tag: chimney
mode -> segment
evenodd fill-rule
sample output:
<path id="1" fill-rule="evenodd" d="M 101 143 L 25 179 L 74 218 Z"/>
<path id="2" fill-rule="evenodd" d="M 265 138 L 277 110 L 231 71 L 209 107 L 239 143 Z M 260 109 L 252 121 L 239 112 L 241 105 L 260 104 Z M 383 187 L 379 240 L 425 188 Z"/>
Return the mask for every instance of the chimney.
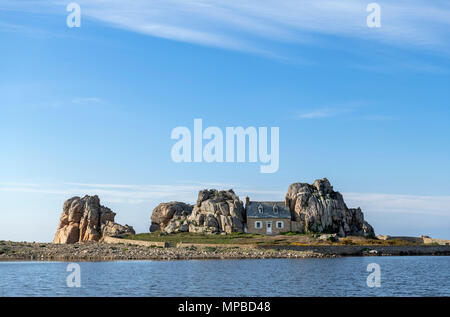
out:
<path id="1" fill-rule="evenodd" d="M 249 205 L 250 201 L 249 197 L 247 196 L 246 195 L 245 206 L 246 207 Z"/>

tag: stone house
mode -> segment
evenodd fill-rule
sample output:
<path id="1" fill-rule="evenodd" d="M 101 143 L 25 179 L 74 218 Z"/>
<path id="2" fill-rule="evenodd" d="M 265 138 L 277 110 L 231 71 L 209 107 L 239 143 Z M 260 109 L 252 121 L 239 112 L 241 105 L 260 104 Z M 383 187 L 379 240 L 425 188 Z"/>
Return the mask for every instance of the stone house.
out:
<path id="1" fill-rule="evenodd" d="M 278 233 L 292 231 L 291 222 L 291 214 L 289 209 L 284 202 L 250 201 L 247 196 L 245 209 L 247 218 L 247 224 L 246 231 L 249 233 L 273 235 L 280 234 Z"/>

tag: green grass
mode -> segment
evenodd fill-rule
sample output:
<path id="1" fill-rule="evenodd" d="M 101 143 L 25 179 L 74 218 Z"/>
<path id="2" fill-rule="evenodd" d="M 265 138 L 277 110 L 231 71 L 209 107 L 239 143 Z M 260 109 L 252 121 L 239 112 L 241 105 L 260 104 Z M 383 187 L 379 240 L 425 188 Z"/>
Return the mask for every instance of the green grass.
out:
<path id="1" fill-rule="evenodd" d="M 295 244 L 301 245 L 324 244 L 324 242 L 316 239 L 321 234 L 307 233 L 302 234 L 291 232 L 282 233 L 281 236 L 275 238 L 268 236 L 255 234 L 235 233 L 225 235 L 215 234 L 178 233 L 174 234 L 163 234 L 158 231 L 153 233 L 144 233 L 133 235 L 124 236 L 125 239 L 158 242 L 167 242 L 172 247 L 181 242 L 196 244 L 254 244 L 260 246 L 279 246 Z M 339 241 L 326 241 L 325 244 L 334 245 L 384 245 L 388 246 L 393 245 L 416 245 L 413 243 L 402 240 L 388 240 L 388 241 L 373 239 L 358 239 L 346 238 Z"/>
<path id="2" fill-rule="evenodd" d="M 290 232 L 281 232 L 280 235 L 287 236 L 301 236 L 313 238 L 319 237 L 321 235 L 325 233 L 320 233 L 320 234 L 312 232 L 309 232 L 303 233 L 288 231 Z"/>
<path id="3" fill-rule="evenodd" d="M 421 243 L 417 243 L 405 240 L 399 239 L 392 239 L 394 240 L 389 240 L 385 241 L 387 245 L 396 246 L 401 245 L 399 246 L 412 245 L 417 245 Z"/>
<path id="4" fill-rule="evenodd" d="M 296 232 L 288 231 L 290 232 L 284 232 L 280 233 L 281 235 L 288 236 L 298 236 L 303 235 L 303 234 Z"/>
<path id="5" fill-rule="evenodd" d="M 364 240 L 353 240 L 348 238 L 344 238 L 335 244 L 342 245 L 372 245 L 393 246 L 407 246 L 422 245 L 422 244 L 404 240 L 399 239 L 387 240 L 368 239 Z"/>
<path id="6" fill-rule="evenodd" d="M 168 242 L 169 244 L 174 245 L 180 242 L 190 243 L 211 244 L 241 244 L 252 243 L 252 240 L 264 237 L 256 234 L 234 233 L 225 235 L 207 234 L 183 233 L 169 234 L 165 235 L 158 232 L 154 233 L 144 233 L 133 235 L 124 236 L 125 239 L 158 242 Z"/>

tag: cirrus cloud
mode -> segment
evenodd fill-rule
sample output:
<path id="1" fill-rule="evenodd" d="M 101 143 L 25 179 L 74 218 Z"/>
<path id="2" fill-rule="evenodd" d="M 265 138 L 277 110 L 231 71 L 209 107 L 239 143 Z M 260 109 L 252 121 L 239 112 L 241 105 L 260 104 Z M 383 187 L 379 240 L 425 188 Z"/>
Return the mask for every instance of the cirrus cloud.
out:
<path id="1" fill-rule="evenodd" d="M 274 43 L 300 44 L 322 46 L 331 45 L 335 37 L 360 40 L 404 48 L 416 48 L 440 52 L 448 55 L 450 46 L 450 4 L 446 1 L 404 0 L 390 1 L 380 0 L 382 28 L 369 29 L 366 24 L 368 0 L 358 0 L 337 1 L 331 0 L 214 0 L 136 0 L 132 1 L 114 0 L 77 0 L 82 9 L 82 18 L 88 18 L 103 22 L 111 26 L 157 37 L 198 44 L 270 55 L 276 55 L 272 49 Z M 19 1 L 3 0 L 0 6 L 0 11 L 15 10 L 34 12 L 51 12 L 57 14 L 66 14 L 65 9 L 67 1 L 58 0 L 46 1 Z M 352 48 L 342 48 L 348 51 Z"/>

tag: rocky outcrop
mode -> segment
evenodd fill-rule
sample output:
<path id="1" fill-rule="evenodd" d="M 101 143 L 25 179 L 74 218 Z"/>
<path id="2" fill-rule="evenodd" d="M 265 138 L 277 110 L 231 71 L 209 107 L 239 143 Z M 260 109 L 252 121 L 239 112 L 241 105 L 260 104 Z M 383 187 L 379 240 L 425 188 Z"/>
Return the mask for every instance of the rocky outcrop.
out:
<path id="1" fill-rule="evenodd" d="M 364 220 L 364 216 L 360 208 L 348 208 L 340 192 L 335 192 L 327 179 L 315 180 L 312 185 L 304 183 L 297 183 L 290 185 L 286 198 L 286 204 L 290 210 L 293 222 L 291 227 L 300 232 L 310 232 L 330 234 L 337 234 L 342 237 L 350 235 L 369 237 L 374 237 L 374 229 Z M 162 203 L 154 209 L 151 218 L 152 224 L 150 228 L 150 232 L 159 231 L 167 233 L 187 232 L 198 233 L 222 233 L 243 232 L 246 221 L 246 215 L 243 204 L 233 190 L 221 191 L 213 189 L 199 191 L 197 202 L 194 206 L 179 202 Z"/>
<path id="2" fill-rule="evenodd" d="M 112 221 L 106 221 L 106 223 L 101 225 L 102 238 L 103 237 L 119 237 L 125 235 L 131 234 L 135 234 L 135 232 L 132 226 L 126 225 L 121 225 Z"/>
<path id="3" fill-rule="evenodd" d="M 211 190 L 203 190 L 199 192 L 197 202 L 194 206 L 179 202 L 162 203 L 154 209 L 151 217 L 152 223 L 150 230 L 152 232 L 160 230 L 167 233 L 188 232 L 199 233 L 221 233 L 244 232 L 245 214 L 242 201 L 240 201 L 238 196 L 232 190 L 220 191 L 213 189 Z"/>
<path id="4" fill-rule="evenodd" d="M 75 197 L 68 199 L 63 206 L 63 212 L 53 241 L 54 243 L 67 244 L 79 242 L 96 241 L 100 241 L 103 236 L 117 236 L 125 234 L 135 234 L 133 228 L 127 225 L 123 226 L 114 222 L 116 214 L 110 209 L 104 206 L 100 205 L 100 200 L 98 196 L 86 196 L 82 198 Z"/>
<path id="5" fill-rule="evenodd" d="M 352 209 L 347 208 L 342 195 L 338 192 L 335 192 L 329 181 L 325 179 L 315 181 L 312 185 L 304 183 L 295 183 L 290 185 L 285 200 L 286 204 L 290 208 L 293 219 L 299 223 L 300 232 L 333 233 L 337 233 L 340 237 L 351 235 L 369 237 L 374 237 L 374 230 L 364 219 L 363 213 L 360 208 Z"/>
<path id="6" fill-rule="evenodd" d="M 188 218 L 189 226 L 189 232 L 204 233 L 221 233 L 244 232 L 244 224 L 246 219 L 243 204 L 233 190 L 219 191 L 213 189 L 211 190 L 203 190 L 199 192 L 197 202 L 191 214 Z"/>
<path id="7" fill-rule="evenodd" d="M 177 232 L 187 232 L 189 228 L 187 221 L 186 223 L 187 218 L 192 212 L 193 206 L 182 202 L 175 202 L 162 203 L 157 206 L 153 211 L 151 217 L 151 223 L 150 232 L 160 231 Z"/>

